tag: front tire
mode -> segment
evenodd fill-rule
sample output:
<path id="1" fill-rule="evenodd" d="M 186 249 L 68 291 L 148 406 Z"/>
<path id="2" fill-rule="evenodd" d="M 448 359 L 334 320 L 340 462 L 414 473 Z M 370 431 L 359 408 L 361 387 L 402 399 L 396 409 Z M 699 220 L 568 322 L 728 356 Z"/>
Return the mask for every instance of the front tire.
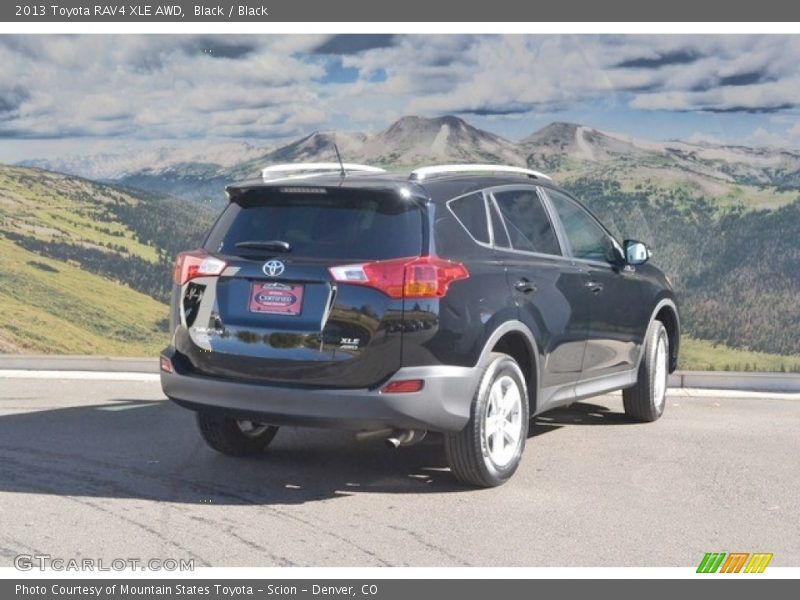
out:
<path id="1" fill-rule="evenodd" d="M 623 391 L 623 404 L 626 415 L 631 419 L 642 422 L 651 422 L 657 420 L 663 414 L 666 402 L 666 394 L 669 369 L 669 339 L 665 328 L 660 321 L 654 321 L 650 326 L 646 336 L 644 352 L 640 365 L 636 385 Z"/>
<path id="2" fill-rule="evenodd" d="M 240 420 L 218 416 L 213 414 L 197 412 L 197 423 L 202 437 L 211 448 L 223 454 L 238 457 L 260 454 L 264 449 L 274 438 L 277 433 L 278 427 L 247 420 Z"/>
<path id="3" fill-rule="evenodd" d="M 461 432 L 445 434 L 445 450 L 453 474 L 460 482 L 480 487 L 494 487 L 505 483 L 516 471 L 520 462 L 528 432 L 529 411 L 527 390 L 524 376 L 517 362 L 509 355 L 493 352 L 485 368 L 472 403 L 470 420 Z"/>

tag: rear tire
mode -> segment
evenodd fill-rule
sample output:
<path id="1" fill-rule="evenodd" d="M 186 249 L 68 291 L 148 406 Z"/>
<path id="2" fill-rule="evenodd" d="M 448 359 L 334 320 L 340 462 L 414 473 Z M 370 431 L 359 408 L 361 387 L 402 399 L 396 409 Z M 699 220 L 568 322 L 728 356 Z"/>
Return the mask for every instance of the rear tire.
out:
<path id="1" fill-rule="evenodd" d="M 527 390 L 523 373 L 514 359 L 506 354 L 492 353 L 483 373 L 472 403 L 470 420 L 462 431 L 455 433 L 446 433 L 444 439 L 447 458 L 453 475 L 461 482 L 478 487 L 493 487 L 501 485 L 511 478 L 520 463 L 528 432 L 529 411 Z"/>
<path id="2" fill-rule="evenodd" d="M 631 419 L 642 422 L 651 422 L 657 420 L 663 414 L 666 402 L 666 393 L 669 370 L 669 339 L 664 325 L 659 321 L 653 321 L 650 326 L 646 336 L 644 352 L 640 365 L 636 385 L 623 391 L 623 404 L 626 415 Z"/>
<path id="3" fill-rule="evenodd" d="M 257 422 L 223 417 L 207 413 L 197 412 L 197 423 L 201 434 L 206 443 L 213 449 L 225 455 L 240 457 L 258 454 L 273 440 L 279 427 L 262 424 Z"/>

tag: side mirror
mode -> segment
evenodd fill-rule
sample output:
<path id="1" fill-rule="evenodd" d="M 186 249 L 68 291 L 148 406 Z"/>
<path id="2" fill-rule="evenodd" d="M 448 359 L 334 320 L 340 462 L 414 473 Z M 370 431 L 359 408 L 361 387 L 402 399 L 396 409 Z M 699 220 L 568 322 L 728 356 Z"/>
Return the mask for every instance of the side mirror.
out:
<path id="1" fill-rule="evenodd" d="M 651 253 L 645 245 L 644 243 L 634 240 L 625 240 L 623 245 L 624 249 L 625 262 L 629 265 L 639 265 L 645 263 L 650 257 Z"/>

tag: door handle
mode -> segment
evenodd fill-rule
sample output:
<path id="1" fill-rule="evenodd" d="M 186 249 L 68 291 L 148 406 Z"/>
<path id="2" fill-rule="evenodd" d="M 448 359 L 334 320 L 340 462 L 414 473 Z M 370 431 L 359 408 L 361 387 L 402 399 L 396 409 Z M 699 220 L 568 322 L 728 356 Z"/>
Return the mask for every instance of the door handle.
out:
<path id="1" fill-rule="evenodd" d="M 589 289 L 593 294 L 598 294 L 602 292 L 604 288 L 603 284 L 597 281 L 591 280 L 585 283 L 585 287 Z"/>
<path id="2" fill-rule="evenodd" d="M 523 293 L 536 292 L 537 288 L 535 284 L 526 278 L 522 278 L 514 284 L 515 289 Z"/>

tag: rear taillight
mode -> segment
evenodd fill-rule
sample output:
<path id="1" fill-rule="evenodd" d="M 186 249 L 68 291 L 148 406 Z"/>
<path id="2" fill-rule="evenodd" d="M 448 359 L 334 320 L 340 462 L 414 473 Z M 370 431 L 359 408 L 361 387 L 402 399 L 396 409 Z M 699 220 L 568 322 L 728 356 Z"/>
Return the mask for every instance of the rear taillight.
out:
<path id="1" fill-rule="evenodd" d="M 213 256 L 202 250 L 186 252 L 178 254 L 175 265 L 173 279 L 176 284 L 182 285 L 195 278 L 200 277 L 218 276 L 223 272 L 227 265 L 225 262 Z"/>
<path id="2" fill-rule="evenodd" d="M 352 264 L 330 267 L 329 271 L 333 279 L 338 282 L 372 287 L 380 290 L 392 298 L 414 298 L 441 297 L 445 295 L 450 284 L 455 281 L 468 278 L 469 273 L 463 264 L 434 257 L 417 257 L 396 259 L 357 264 Z"/>

